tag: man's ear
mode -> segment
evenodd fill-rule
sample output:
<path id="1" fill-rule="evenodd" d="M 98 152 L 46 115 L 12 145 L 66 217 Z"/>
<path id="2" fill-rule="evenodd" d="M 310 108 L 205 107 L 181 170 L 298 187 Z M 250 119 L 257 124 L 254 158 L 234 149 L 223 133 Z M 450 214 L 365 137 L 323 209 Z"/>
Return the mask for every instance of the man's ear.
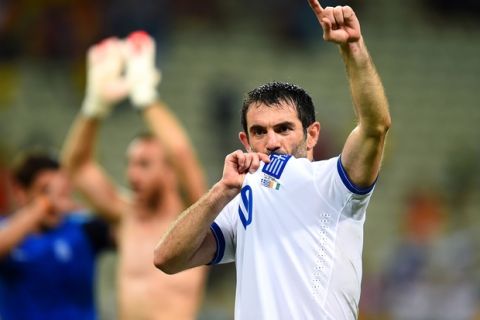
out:
<path id="1" fill-rule="evenodd" d="M 317 143 L 320 133 L 321 128 L 320 123 L 316 121 L 317 122 L 312 123 L 307 129 L 307 135 L 306 139 L 307 151 L 313 150 L 313 149 Z"/>
<path id="2" fill-rule="evenodd" d="M 244 147 L 247 152 L 251 152 L 252 151 L 251 147 L 249 143 L 248 135 L 245 132 L 241 131 L 238 136 L 239 136 L 239 138 Z"/>

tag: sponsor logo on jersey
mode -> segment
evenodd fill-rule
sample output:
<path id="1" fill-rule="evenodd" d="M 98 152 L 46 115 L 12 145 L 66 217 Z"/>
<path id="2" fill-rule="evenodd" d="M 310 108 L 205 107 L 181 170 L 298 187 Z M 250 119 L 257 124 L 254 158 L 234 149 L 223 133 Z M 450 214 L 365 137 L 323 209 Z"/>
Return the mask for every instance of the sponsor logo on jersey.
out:
<path id="1" fill-rule="evenodd" d="M 56 258 L 60 261 L 65 262 L 72 260 L 73 256 L 72 250 L 69 244 L 65 241 L 61 239 L 59 239 L 54 242 L 54 250 Z"/>
<path id="2" fill-rule="evenodd" d="M 261 184 L 262 186 L 276 190 L 279 190 L 281 185 L 276 179 L 268 175 L 264 174 L 263 178 L 261 178 Z"/>

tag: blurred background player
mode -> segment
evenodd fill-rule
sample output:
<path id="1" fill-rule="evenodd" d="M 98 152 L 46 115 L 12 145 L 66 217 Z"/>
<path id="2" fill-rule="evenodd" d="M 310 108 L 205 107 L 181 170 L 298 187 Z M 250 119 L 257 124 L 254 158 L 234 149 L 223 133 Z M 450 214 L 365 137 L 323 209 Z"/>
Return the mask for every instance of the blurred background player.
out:
<path id="1" fill-rule="evenodd" d="M 152 38 L 144 32 L 134 32 L 124 41 L 112 37 L 89 49 L 88 58 L 87 90 L 83 105 L 64 147 L 63 160 L 75 186 L 86 198 L 96 211 L 111 222 L 116 228 L 117 243 L 119 251 L 118 278 L 118 315 L 120 319 L 194 319 L 201 304 L 206 275 L 206 267 L 198 268 L 173 276 L 169 276 L 155 269 L 152 262 L 153 250 L 158 237 L 186 206 L 196 201 L 206 190 L 203 173 L 185 132 L 171 112 L 158 100 L 156 87 L 160 79 L 159 71 L 155 67 L 155 44 Z M 131 197 L 126 197 L 119 192 L 95 159 L 94 150 L 98 128 L 115 103 L 128 96 L 136 109 L 141 113 L 152 133 L 137 136 L 128 146 L 126 175 L 131 189 Z"/>
<path id="2" fill-rule="evenodd" d="M 3 299 L 0 303 L 0 316 L 1 320 L 18 319 L 43 319 L 47 320 L 62 319 L 97 319 L 94 303 L 94 287 L 96 259 L 101 251 L 111 246 L 108 228 L 106 224 L 85 214 L 73 200 L 70 184 L 67 177 L 62 171 L 57 160 L 44 152 L 28 152 L 14 165 L 15 194 L 20 208 L 11 214 L 0 218 L 0 285 L 4 291 Z"/>

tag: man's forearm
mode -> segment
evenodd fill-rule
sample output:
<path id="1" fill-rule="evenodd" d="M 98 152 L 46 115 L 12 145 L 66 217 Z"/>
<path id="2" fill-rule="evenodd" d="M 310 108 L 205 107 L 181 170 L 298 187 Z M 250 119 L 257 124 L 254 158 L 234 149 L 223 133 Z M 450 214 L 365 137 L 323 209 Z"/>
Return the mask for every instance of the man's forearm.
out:
<path id="1" fill-rule="evenodd" d="M 388 109 L 388 104 L 380 78 L 372 61 L 363 39 L 361 37 L 359 41 L 345 44 L 340 46 L 340 50 L 346 66 L 352 96 L 359 123 L 367 133 L 376 134 L 384 134 L 390 125 L 390 117 Z"/>
<path id="2" fill-rule="evenodd" d="M 186 148 L 189 144 L 188 138 L 175 117 L 171 112 L 166 105 L 158 101 L 153 103 L 147 108 L 143 110 L 144 119 L 154 135 L 159 139 L 166 149 L 167 153 L 175 154 Z M 172 139 L 173 136 L 176 139 Z"/>
<path id="3" fill-rule="evenodd" d="M 184 190 L 188 198 L 189 205 L 194 203 L 207 191 L 206 183 L 203 171 L 193 147 L 185 131 L 173 113 L 169 110 L 167 106 L 160 102 L 155 102 L 149 107 L 143 110 L 143 114 L 148 126 L 165 149 L 178 175 L 181 188 Z"/>
<path id="4" fill-rule="evenodd" d="M 156 247 L 154 255 L 154 263 L 158 268 L 167 273 L 175 273 L 196 266 L 206 264 L 211 261 L 215 252 L 216 248 L 215 244 L 208 243 L 206 238 L 210 229 L 210 226 L 220 212 L 238 193 L 238 191 L 226 188 L 220 181 L 212 187 L 209 192 L 205 195 L 196 203 L 182 213 L 170 227 Z"/>
<path id="5" fill-rule="evenodd" d="M 93 160 L 96 136 L 100 120 L 80 114 L 77 118 L 67 138 L 62 151 L 62 164 L 70 173 L 74 173 L 81 166 L 87 162 Z"/>
<path id="6" fill-rule="evenodd" d="M 41 211 L 48 210 L 49 205 L 48 200 L 38 199 L 35 202 L 24 207 L 13 214 L 6 224 L 0 227 L 0 258 L 6 255 L 14 248 L 23 241 L 27 235 L 35 231 L 38 226 L 40 217 L 44 213 Z"/>

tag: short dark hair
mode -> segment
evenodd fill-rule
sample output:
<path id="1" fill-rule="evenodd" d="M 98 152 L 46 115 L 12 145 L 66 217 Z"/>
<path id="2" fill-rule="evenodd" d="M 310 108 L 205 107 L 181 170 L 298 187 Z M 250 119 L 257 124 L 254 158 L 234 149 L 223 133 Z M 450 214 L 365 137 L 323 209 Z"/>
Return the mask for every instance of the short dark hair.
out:
<path id="1" fill-rule="evenodd" d="M 23 188 L 28 189 L 33 183 L 35 179 L 41 171 L 52 170 L 57 170 L 60 168 L 60 164 L 56 157 L 49 153 L 45 151 L 30 151 L 32 152 L 27 152 L 18 156 L 13 166 L 13 176 L 16 182 Z"/>
<path id="2" fill-rule="evenodd" d="M 271 82 L 260 86 L 249 92 L 243 102 L 241 120 L 243 130 L 248 134 L 246 115 L 250 106 L 255 103 L 262 103 L 268 106 L 279 104 L 281 102 L 292 102 L 296 107 L 298 117 L 302 124 L 304 131 L 313 123 L 315 122 L 315 109 L 310 95 L 303 89 L 298 86 L 292 84 L 280 82 Z"/>

